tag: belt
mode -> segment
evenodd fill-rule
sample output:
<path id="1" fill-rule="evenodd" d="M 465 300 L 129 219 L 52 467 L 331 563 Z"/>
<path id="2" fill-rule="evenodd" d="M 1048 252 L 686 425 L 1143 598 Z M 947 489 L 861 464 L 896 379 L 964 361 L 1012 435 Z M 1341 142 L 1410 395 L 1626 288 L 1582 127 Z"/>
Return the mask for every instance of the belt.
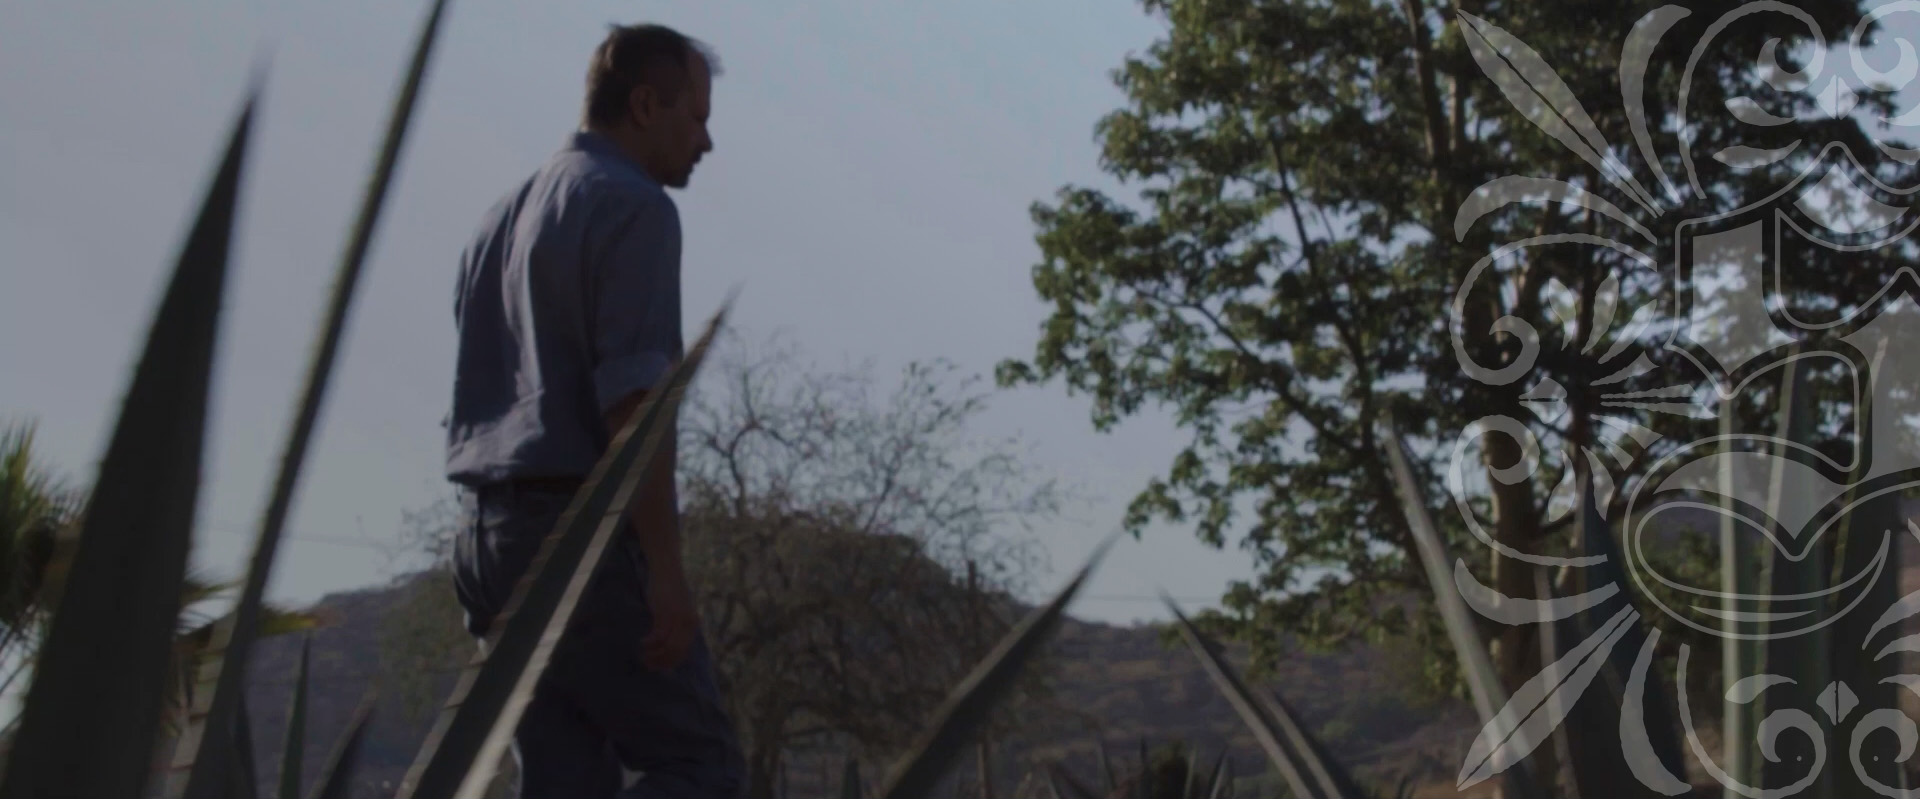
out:
<path id="1" fill-rule="evenodd" d="M 521 477 L 482 485 L 477 487 L 480 492 L 503 492 L 513 494 L 531 493 L 572 494 L 585 484 L 585 479 L 577 477 Z"/>

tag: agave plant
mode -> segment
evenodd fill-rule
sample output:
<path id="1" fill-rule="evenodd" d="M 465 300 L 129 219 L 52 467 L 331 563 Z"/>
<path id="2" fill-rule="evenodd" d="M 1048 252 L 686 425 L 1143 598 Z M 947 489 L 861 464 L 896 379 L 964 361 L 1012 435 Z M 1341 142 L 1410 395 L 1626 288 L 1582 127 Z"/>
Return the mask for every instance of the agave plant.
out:
<path id="1" fill-rule="evenodd" d="M 309 686 L 309 670 L 311 638 L 303 643 L 294 678 L 294 685 L 275 793 L 276 799 L 302 799 L 303 762 L 306 734 L 306 711 Z M 348 794 L 351 778 L 377 694 L 370 690 L 352 716 L 328 760 L 323 764 L 320 777 L 308 799 L 344 799 Z M 243 753 L 241 761 L 250 760 L 251 738 L 240 735 L 236 742 Z M 243 790 L 249 794 L 254 790 L 251 783 Z"/>
<path id="2" fill-rule="evenodd" d="M 0 799 L 145 796 L 178 653 L 178 620 L 187 574 L 207 415 L 207 402 L 240 188 L 263 79 L 256 75 L 146 337 L 85 514 L 71 540 L 49 557 L 51 617 L 13 747 L 0 780 Z M 486 643 L 485 654 L 469 665 L 398 790 L 401 799 L 475 799 L 482 794 L 579 596 L 667 435 L 679 404 L 732 300 L 730 296 L 697 342 L 613 441 L 545 542 Z M 243 687 L 252 642 L 273 628 L 263 596 L 360 274 L 446 4 L 433 1 L 410 63 L 366 195 L 349 238 L 246 574 L 231 614 L 187 637 L 205 641 L 205 659 L 188 724 L 174 751 L 169 797 L 254 796 L 256 771 Z M 1062 622 L 1064 610 L 1117 536 L 1108 539 L 1057 596 L 1018 624 L 958 687 L 882 783 L 882 799 L 924 796 L 1008 693 L 1024 667 Z M 343 796 L 371 706 L 370 694 L 330 759 L 313 797 Z M 306 678 L 303 658 L 278 782 L 281 797 L 290 797 L 300 782 Z"/>
<path id="3" fill-rule="evenodd" d="M 1408 516 L 1434 583 L 1435 595 L 1486 726 L 1469 757 L 1468 769 L 1480 764 L 1479 780 L 1504 768 L 1510 790 L 1529 791 L 1538 784 L 1511 767 L 1564 720 L 1570 780 L 1582 796 L 1683 795 L 1694 790 L 1675 776 L 1684 773 L 1670 704 L 1657 680 L 1643 679 L 1654 636 L 1624 598 L 1614 605 L 1594 605 L 1559 621 L 1549 633 L 1561 658 L 1554 685 L 1545 672 L 1507 700 L 1484 661 L 1485 649 L 1445 567 L 1451 559 L 1429 519 L 1389 423 L 1388 453 Z M 1864 783 L 1853 769 L 1840 768 L 1808 774 L 1761 746 L 1775 735 L 1765 724 L 1768 700 L 1809 707 L 1829 701 L 1815 692 L 1848 686 L 1845 698 L 1830 702 L 1837 714 L 1855 702 L 1870 707 L 1895 707 L 1898 663 L 1884 657 L 1895 645 L 1876 656 L 1826 642 L 1836 637 L 1864 641 L 1920 607 L 1920 593 L 1898 600 L 1896 580 L 1886 576 L 1866 589 L 1868 606 L 1889 609 L 1879 619 L 1858 613 L 1839 618 L 1832 629 L 1758 644 L 1774 623 L 1765 614 L 1751 613 L 1737 621 L 1748 640 L 1728 635 L 1721 652 L 1727 692 L 1720 770 L 1728 799 L 1805 781 L 1793 795 L 1821 799 L 1906 790 L 1909 780 L 1896 757 L 1870 757 L 1862 767 L 1878 787 Z M 1722 518 L 1720 589 L 1726 596 L 1811 595 L 1823 590 L 1832 573 L 1863 574 L 1878 551 L 1851 542 L 1870 541 L 1899 525 L 1898 494 L 1888 494 L 1851 506 L 1837 539 L 1828 547 L 1810 547 L 1800 568 L 1779 568 L 1781 552 L 1755 553 L 1751 542 L 1733 530 L 1731 515 Z M 1623 559 L 1605 520 L 1596 511 L 1590 484 L 1580 502 L 1579 547 L 1604 565 L 1586 580 L 1630 586 L 1619 566 Z M 1804 368 L 1790 358 L 1781 376 L 1779 419 L 1774 441 L 1805 443 L 1815 417 Z M 1613 638 L 1637 642 L 1594 658 L 1575 646 L 1601 628 L 1601 613 L 1615 613 Z M 1775 507 L 1806 487 L 1782 478 L 1777 466 L 1765 499 Z M 1567 684 L 1592 682 L 1600 697 L 1552 702 Z M 1620 708 L 1635 708 L 1642 735 L 1629 735 Z M 1814 607 L 1808 614 L 1834 614 L 1838 607 Z M 1677 706 L 1689 725 L 1685 697 Z M 1855 413 L 1866 417 L 1872 409 L 1864 403 Z M 1553 598 L 1553 588 L 1543 585 L 1541 596 Z"/>
<path id="4" fill-rule="evenodd" d="M 182 610 L 175 645 L 175 659 L 170 670 L 178 682 L 169 699 L 166 730 L 170 733 L 178 733 L 197 694 L 209 687 L 196 683 L 195 676 L 208 659 L 221 626 L 233 622 L 231 612 L 213 619 L 195 609 L 226 596 L 235 586 L 231 581 L 210 581 L 190 574 L 185 581 L 182 596 Z M 317 613 L 284 608 L 270 603 L 262 607 L 261 637 L 272 637 L 316 629 L 325 622 Z"/>
<path id="5" fill-rule="evenodd" d="M 263 75 L 256 74 L 196 220 L 187 237 L 134 371 L 90 501 L 70 547 L 63 547 L 51 560 L 53 613 L 0 785 L 0 797 L 84 796 L 143 797 L 167 699 L 198 490 L 211 374 L 243 171 Z M 248 572 L 230 618 L 209 631 L 213 690 L 201 694 L 176 754 L 176 793 L 212 797 L 247 782 L 234 777 L 249 770 L 249 748 L 220 745 L 221 740 L 244 740 L 245 715 L 240 698 L 248 650 L 267 616 L 262 596 L 360 272 L 445 4 L 433 3 L 346 252 Z"/>
<path id="6" fill-rule="evenodd" d="M 1104 787 L 1098 790 L 1072 775 L 1059 762 L 1045 763 L 1043 784 L 1047 786 L 1050 799 L 1234 799 L 1232 772 L 1224 749 L 1214 760 L 1210 769 L 1202 763 L 1197 750 L 1177 742 L 1164 745 L 1150 754 L 1145 739 L 1140 742 L 1141 755 L 1136 763 L 1121 766 L 1126 771 L 1115 773 L 1103 743 L 1096 743 L 1095 751 L 1098 757 Z"/>

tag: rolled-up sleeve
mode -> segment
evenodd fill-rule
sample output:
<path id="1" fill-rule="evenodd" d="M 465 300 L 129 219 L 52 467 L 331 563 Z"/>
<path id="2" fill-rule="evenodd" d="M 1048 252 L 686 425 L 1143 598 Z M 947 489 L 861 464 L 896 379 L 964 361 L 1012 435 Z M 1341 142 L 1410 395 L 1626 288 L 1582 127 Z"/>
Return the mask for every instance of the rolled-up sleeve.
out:
<path id="1" fill-rule="evenodd" d="M 681 355 L 680 280 L 681 235 L 677 208 L 663 193 L 618 215 L 594 266 L 595 295 L 592 302 L 595 359 L 593 378 L 598 403 L 603 414 L 631 394 L 653 388 Z"/>

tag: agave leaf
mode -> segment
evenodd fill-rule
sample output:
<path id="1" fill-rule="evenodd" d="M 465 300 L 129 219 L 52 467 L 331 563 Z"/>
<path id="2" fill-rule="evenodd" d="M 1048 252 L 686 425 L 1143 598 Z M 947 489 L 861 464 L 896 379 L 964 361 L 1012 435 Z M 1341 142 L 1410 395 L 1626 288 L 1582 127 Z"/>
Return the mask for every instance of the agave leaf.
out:
<path id="1" fill-rule="evenodd" d="M 1684 794 L 1692 789 L 1683 779 L 1684 762 L 1665 690 L 1657 680 L 1649 684 L 1644 672 L 1651 662 L 1634 657 L 1654 632 L 1636 617 L 1628 622 L 1617 643 L 1599 656 L 1595 695 L 1568 708 L 1565 725 L 1560 730 L 1566 737 L 1574 778 L 1582 796 L 1625 797 Z M 1601 501 L 1594 487 L 1594 468 L 1591 462 L 1577 469 L 1581 488 L 1578 529 L 1582 551 L 1600 562 L 1573 573 L 1575 591 L 1598 584 L 1609 588 L 1630 585 L 1621 565 L 1623 556 L 1599 510 Z M 1592 639 L 1604 627 L 1606 614 L 1631 605 L 1625 598 L 1589 608 L 1556 623 L 1555 636 L 1560 650 L 1555 659 L 1571 654 L 1570 643 Z"/>
<path id="2" fill-rule="evenodd" d="M 1216 779 L 1210 799 L 1233 799 L 1234 791 L 1233 786 L 1234 782 L 1231 761 L 1225 760 L 1223 752 L 1222 769 Z"/>
<path id="3" fill-rule="evenodd" d="M 258 799 L 258 771 L 249 714 L 243 696 L 237 703 L 232 725 L 231 744 L 234 760 L 226 775 L 230 787 L 227 796 L 231 799 Z"/>
<path id="4" fill-rule="evenodd" d="M 1214 652 L 1207 638 L 1190 622 L 1171 597 L 1163 594 L 1163 601 L 1174 614 L 1179 631 L 1191 650 L 1279 770 L 1295 796 L 1301 799 L 1359 799 L 1364 796 L 1350 776 L 1301 725 L 1297 717 L 1281 698 L 1268 692 L 1250 691 L 1234 669 Z"/>
<path id="5" fill-rule="evenodd" d="M 1485 725 L 1471 747 L 1459 777 L 1458 790 L 1464 790 L 1502 772 L 1522 760 L 1541 744 L 1564 719 L 1569 709 L 1597 676 L 1608 655 L 1638 616 L 1630 606 L 1622 609 L 1602 628 L 1524 684 L 1496 717 Z"/>
<path id="6" fill-rule="evenodd" d="M 303 639 L 301 653 L 294 679 L 294 693 L 289 713 L 281 761 L 279 781 L 279 799 L 300 799 L 306 721 L 305 720 L 308 690 L 311 636 Z"/>
<path id="7" fill-rule="evenodd" d="M 1596 169 L 1601 176 L 1653 213 L 1658 204 L 1618 160 L 1572 91 L 1534 50 L 1505 30 L 1465 11 L 1458 11 L 1459 28 L 1471 54 L 1486 75 L 1493 80 L 1515 109 Z"/>
<path id="8" fill-rule="evenodd" d="M 671 432 L 669 424 L 738 291 L 731 293 L 685 358 L 669 372 L 616 436 L 544 541 L 487 635 L 483 654 L 467 666 L 398 790 L 397 799 L 478 799 L 485 791 L 538 681 L 616 532 L 625 529 L 626 513 Z"/>
<path id="9" fill-rule="evenodd" d="M 1390 467 L 1419 555 L 1427 572 L 1437 606 L 1483 724 L 1491 725 L 1508 699 L 1490 659 L 1488 650 L 1462 597 L 1453 589 L 1447 564 L 1453 561 L 1439 532 L 1428 513 L 1426 503 L 1408 463 L 1404 447 L 1389 412 L 1384 418 L 1386 449 Z M 1505 772 L 1505 795 L 1518 798 L 1537 799 L 1538 784 L 1529 765 L 1523 760 Z M 1528 730 L 1516 730 L 1518 737 L 1508 742 L 1531 751 L 1538 742 L 1527 740 Z"/>
<path id="10" fill-rule="evenodd" d="M 1899 593 L 1899 550 L 1903 536 L 1899 493 L 1890 493 L 1864 498 L 1859 487 L 1848 496 L 1849 509 L 1838 551 L 1841 576 L 1870 573 L 1879 557 L 1886 567 L 1866 589 L 1863 612 L 1846 613 L 1834 622 L 1830 667 L 1834 682 L 1851 688 L 1861 709 L 1898 708 L 1899 698 L 1895 677 L 1901 672 L 1899 658 L 1883 659 L 1867 655 L 1881 622 L 1869 622 L 1871 609 L 1882 608 L 1882 619 L 1902 605 Z M 1888 748 L 1888 741 L 1868 739 L 1859 746 L 1862 774 L 1845 768 L 1834 775 L 1835 791 L 1841 796 L 1868 795 L 1877 792 L 1867 780 L 1904 791 L 1906 774 L 1895 751 Z M 1873 355 L 1868 374 L 1873 382 L 1886 379 L 1881 367 L 1886 357 L 1885 340 Z M 1856 420 L 1874 419 L 1872 399 L 1877 392 L 1869 390 L 1855 413 Z M 1867 458 L 1860 458 L 1851 482 L 1863 485 L 1870 470 Z M 1892 453 L 1875 453 L 1875 457 L 1886 457 Z"/>
<path id="11" fill-rule="evenodd" d="M 1228 751 L 1224 747 L 1212 771 L 1208 791 L 1208 799 L 1225 799 L 1223 791 L 1230 782 L 1230 764 L 1227 757 Z"/>
<path id="12" fill-rule="evenodd" d="M 1034 656 L 1060 625 L 1066 607 L 1119 536 L 1117 532 L 1101 543 L 1076 575 L 1048 604 L 1032 611 L 996 645 L 995 649 L 952 691 L 930 725 L 907 750 L 906 754 L 896 763 L 877 795 L 882 799 L 906 799 L 926 796 L 958 755 L 966 740 L 986 721 L 990 711 L 1011 689 L 1024 663 Z"/>
<path id="13" fill-rule="evenodd" d="M 1867 590 L 1868 595 L 1862 600 L 1863 609 L 1896 607 L 1899 570 L 1892 565 L 1902 563 L 1899 495 L 1889 493 L 1866 501 L 1850 511 L 1842 560 L 1844 574 L 1864 574 L 1876 556 L 1884 556 L 1887 567 Z M 1870 657 L 1864 648 L 1872 643 L 1866 614 L 1857 612 L 1844 615 L 1834 625 L 1833 639 L 1839 643 L 1832 650 L 1832 680 L 1855 691 L 1859 707 L 1868 710 L 1899 707 L 1896 676 L 1903 672 L 1899 658 Z M 1862 767 L 1868 778 L 1897 790 L 1905 790 L 1907 775 L 1885 740 L 1869 739 L 1862 747 Z M 1875 792 L 1851 769 L 1834 775 L 1838 795 L 1867 795 Z"/>
<path id="14" fill-rule="evenodd" d="M 363 738 L 376 703 L 377 693 L 370 689 L 365 695 L 333 750 L 309 799 L 347 799 L 353 774 L 356 768 Z"/>
<path id="15" fill-rule="evenodd" d="M 1461 665 L 1476 708 L 1484 721 L 1490 720 L 1505 701 L 1504 692 L 1486 649 L 1463 598 L 1455 591 L 1447 564 L 1452 560 L 1437 529 L 1427 514 L 1425 502 L 1407 464 L 1400 440 L 1389 419 L 1387 454 L 1417 548 L 1428 574 L 1438 607 Z"/>
<path id="16" fill-rule="evenodd" d="M 188 562 L 201 465 L 208 391 L 244 160 L 262 79 L 258 72 L 149 333 L 98 476 L 79 536 L 50 569 L 62 583 L 52 601 L 55 610 L 0 788 L 0 798 L 144 796 L 156 736 L 168 695 L 168 674 L 182 583 Z"/>
<path id="17" fill-rule="evenodd" d="M 1058 799 L 1108 799 L 1074 777 L 1057 762 L 1049 762 L 1046 767 L 1049 788 Z M 1064 785 L 1067 790 L 1063 792 L 1060 788 Z"/>
<path id="18" fill-rule="evenodd" d="M 185 711 L 187 724 L 175 746 L 176 753 L 191 746 L 197 749 L 198 741 L 188 742 L 186 738 L 203 736 L 208 727 L 206 723 L 209 706 L 207 699 L 216 689 L 223 666 L 222 659 L 212 656 L 208 650 L 218 641 L 230 640 L 236 616 L 230 612 L 225 615 L 180 634 L 176 640 L 177 671 L 180 683 L 178 697 L 179 709 Z M 319 627 L 321 620 L 318 614 L 285 610 L 269 605 L 262 608 L 261 636 L 271 636 Z M 227 586 L 220 583 L 197 584 L 198 596 L 203 599 L 214 597 Z M 175 772 L 175 789 L 183 784 L 184 772 Z M 194 596 L 196 591 L 183 592 L 183 596 Z"/>
<path id="19" fill-rule="evenodd" d="M 1184 761 L 1186 777 L 1182 791 L 1182 799 L 1197 799 L 1199 772 L 1198 752 L 1196 747 L 1190 747 L 1186 751 Z"/>
<path id="20" fill-rule="evenodd" d="M 247 662 L 258 631 L 261 605 L 314 428 L 316 424 L 369 244 L 394 172 L 447 0 L 434 0 L 396 101 L 379 156 L 337 273 L 335 285 L 306 376 L 305 383 L 254 548 L 241 596 L 235 607 L 229 636 L 215 640 L 211 657 L 222 661 L 215 690 L 202 697 L 206 704 L 198 724 L 224 724 L 243 686 Z M 218 799 L 227 754 L 218 748 L 203 752 L 196 746 L 205 736 L 190 734 L 182 737 L 172 764 L 174 783 L 169 794 L 187 799 Z"/>
<path id="21" fill-rule="evenodd" d="M 863 795 L 857 759 L 850 756 L 846 759 L 843 769 L 841 799 L 862 799 Z"/>

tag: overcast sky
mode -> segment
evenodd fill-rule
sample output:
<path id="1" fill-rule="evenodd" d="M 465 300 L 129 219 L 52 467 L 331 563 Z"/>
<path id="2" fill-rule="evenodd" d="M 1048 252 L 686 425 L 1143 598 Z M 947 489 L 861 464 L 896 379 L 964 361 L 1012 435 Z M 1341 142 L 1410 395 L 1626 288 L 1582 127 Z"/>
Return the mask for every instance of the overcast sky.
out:
<path id="1" fill-rule="evenodd" d="M 1092 124 L 1122 101 L 1106 73 L 1158 36 L 1160 24 L 1122 0 L 886 4 L 832 0 L 801 5 L 719 0 L 644 3 L 453 0 L 361 290 L 270 593 L 289 602 L 382 582 L 399 568 L 390 553 L 403 513 L 443 496 L 441 427 L 452 373 L 452 283 L 458 254 L 486 207 L 549 156 L 575 127 L 586 58 L 609 22 L 664 21 L 713 44 L 726 70 L 714 87 L 713 151 L 678 200 L 685 228 L 685 312 L 690 340 L 730 286 L 742 286 L 735 328 L 753 339 L 784 330 L 825 366 L 871 358 L 882 376 L 917 358 L 943 356 L 985 376 L 1002 357 L 1029 355 L 1045 312 L 1028 279 L 1037 255 L 1027 208 L 1068 182 L 1110 186 L 1098 170 Z M 0 77 L 0 414 L 37 418 L 43 457 L 79 480 L 91 478 L 162 283 L 259 54 L 271 52 L 271 75 L 250 159 L 219 358 L 196 562 L 222 576 L 236 576 L 262 505 L 336 258 L 424 3 L 363 0 L 270 4 L 223 0 L 178 5 L 92 0 L 6 4 Z M 1085 402 L 1057 386 L 1001 393 L 975 431 L 983 436 L 1023 435 L 1043 471 L 1088 487 L 1090 500 L 1039 532 L 1055 567 L 1040 585 L 1050 591 L 1119 520 L 1126 501 L 1169 461 L 1184 437 L 1160 414 L 1096 435 Z M 1117 549 L 1074 613 L 1114 621 L 1164 616 L 1150 596 L 1161 586 L 1182 597 L 1212 598 L 1249 568 L 1239 552 L 1209 550 L 1183 528 L 1164 528 Z"/>

